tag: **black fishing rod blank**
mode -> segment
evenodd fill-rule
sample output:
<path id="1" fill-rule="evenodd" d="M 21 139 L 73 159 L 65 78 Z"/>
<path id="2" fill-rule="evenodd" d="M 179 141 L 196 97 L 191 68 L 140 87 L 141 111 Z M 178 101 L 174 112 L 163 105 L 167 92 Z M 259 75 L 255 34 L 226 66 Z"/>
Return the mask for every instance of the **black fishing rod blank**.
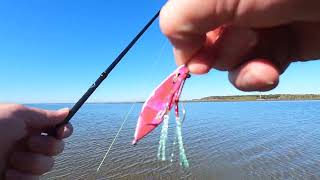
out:
<path id="1" fill-rule="evenodd" d="M 152 18 L 136 36 L 127 46 L 118 56 L 112 63 L 99 77 L 95 82 L 87 91 L 78 101 L 72 108 L 69 113 L 65 120 L 56 127 L 58 127 L 68 123 L 72 118 L 78 111 L 88 99 L 95 91 L 100 85 L 108 76 L 109 74 L 123 58 L 128 52 L 135 44 L 146 31 L 153 23 L 158 17 L 160 13 L 160 11 L 158 11 Z"/>

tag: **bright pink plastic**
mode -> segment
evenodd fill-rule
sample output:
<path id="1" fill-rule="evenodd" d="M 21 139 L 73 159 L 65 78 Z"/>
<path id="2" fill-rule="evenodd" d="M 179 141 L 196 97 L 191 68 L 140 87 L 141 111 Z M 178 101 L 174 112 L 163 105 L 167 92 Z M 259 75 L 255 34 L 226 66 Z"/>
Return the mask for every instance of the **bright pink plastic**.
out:
<path id="1" fill-rule="evenodd" d="M 140 115 L 138 121 L 134 138 L 133 143 L 134 145 L 140 140 L 147 135 L 153 130 L 160 124 L 161 124 L 165 115 L 171 110 L 174 105 L 176 106 L 175 111 L 176 109 L 176 116 L 178 116 L 178 103 L 184 83 L 187 77 L 189 72 L 186 66 L 181 66 L 170 75 L 153 91 L 151 95 L 144 104 Z"/>

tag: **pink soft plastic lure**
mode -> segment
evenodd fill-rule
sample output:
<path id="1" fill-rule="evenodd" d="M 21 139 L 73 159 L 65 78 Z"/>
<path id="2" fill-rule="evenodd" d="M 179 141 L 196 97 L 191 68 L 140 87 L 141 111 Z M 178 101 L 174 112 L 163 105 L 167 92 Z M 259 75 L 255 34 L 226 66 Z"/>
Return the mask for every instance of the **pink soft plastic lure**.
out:
<path id="1" fill-rule="evenodd" d="M 177 118 L 179 117 L 179 113 L 178 104 L 181 93 L 186 79 L 189 75 L 189 71 L 185 65 L 182 65 L 170 75 L 153 91 L 151 95 L 144 104 L 140 115 L 138 121 L 133 142 L 134 145 L 140 140 L 147 135 L 152 131 L 160 124 L 164 121 L 165 114 L 166 116 L 175 105 L 175 113 Z"/>

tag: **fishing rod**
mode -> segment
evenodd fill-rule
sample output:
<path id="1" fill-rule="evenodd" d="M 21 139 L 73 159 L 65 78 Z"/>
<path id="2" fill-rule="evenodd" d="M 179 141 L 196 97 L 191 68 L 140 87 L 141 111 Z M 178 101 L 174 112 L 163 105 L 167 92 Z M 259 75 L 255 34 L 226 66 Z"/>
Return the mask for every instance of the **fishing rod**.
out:
<path id="1" fill-rule="evenodd" d="M 136 36 L 118 56 L 112 63 L 99 77 L 92 85 L 83 96 L 79 99 L 77 103 L 73 106 L 68 115 L 63 122 L 57 125 L 57 127 L 59 127 L 65 124 L 67 124 L 78 111 L 88 99 L 95 91 L 108 76 L 109 74 L 123 58 L 136 43 L 140 38 L 147 30 L 153 23 L 158 17 L 160 13 L 160 11 L 158 11 L 152 18 Z"/>

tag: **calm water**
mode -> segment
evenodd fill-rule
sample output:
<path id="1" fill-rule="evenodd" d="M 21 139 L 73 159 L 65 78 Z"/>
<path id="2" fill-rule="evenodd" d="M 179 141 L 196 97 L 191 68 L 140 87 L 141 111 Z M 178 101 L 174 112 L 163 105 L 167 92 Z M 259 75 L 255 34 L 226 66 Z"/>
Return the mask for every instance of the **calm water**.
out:
<path id="1" fill-rule="evenodd" d="M 214 179 L 218 180 L 247 179 L 320 179 L 320 101 L 302 101 L 298 102 L 256 102 L 196 103 L 190 103 L 186 104 L 187 117 L 183 129 L 185 147 L 191 166 L 188 170 L 181 169 L 176 158 L 174 163 L 157 161 L 156 157 L 160 128 L 155 131 L 134 148 L 131 144 L 137 119 L 142 104 L 137 104 L 134 110 L 120 135 L 100 172 L 96 173 L 97 168 L 111 142 L 122 122 L 125 115 L 130 108 L 132 104 L 87 104 L 73 120 L 75 131 L 73 136 L 67 140 L 65 153 L 57 158 L 57 162 L 53 171 L 45 175 L 42 179 Z M 174 129 L 170 129 L 169 134 L 168 153 L 171 153 Z M 37 105 L 35 106 L 53 109 L 71 105 Z M 172 122 L 171 127 L 176 126 Z"/>

